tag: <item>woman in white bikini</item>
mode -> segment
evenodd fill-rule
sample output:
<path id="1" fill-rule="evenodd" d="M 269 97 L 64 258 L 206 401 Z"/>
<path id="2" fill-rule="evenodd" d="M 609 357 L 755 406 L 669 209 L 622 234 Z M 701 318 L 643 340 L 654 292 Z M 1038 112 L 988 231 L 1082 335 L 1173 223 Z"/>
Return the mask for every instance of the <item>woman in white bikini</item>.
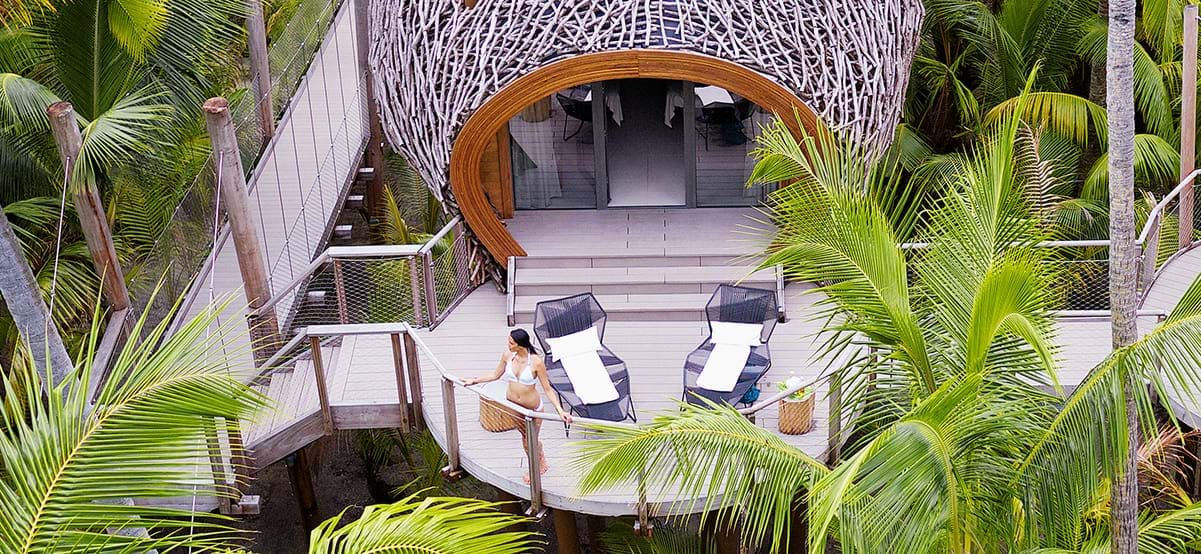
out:
<path id="1" fill-rule="evenodd" d="M 463 382 L 469 386 L 503 379 L 508 382 L 507 391 L 507 400 L 533 411 L 540 412 L 543 407 L 543 401 L 534 383 L 540 382 L 544 391 L 548 391 L 548 395 L 559 416 L 567 423 L 571 424 L 572 418 L 562 407 L 557 397 L 551 391 L 544 361 L 536 355 L 536 351 L 530 340 L 530 336 L 524 329 L 513 329 L 508 338 L 507 349 L 501 356 L 495 371 L 490 376 L 468 379 Z M 547 467 L 541 441 L 538 442 L 540 473 L 546 473 Z M 523 438 L 522 443 L 528 454 L 525 425 L 517 427 Z M 540 428 L 541 420 L 535 419 L 535 425 Z M 528 474 L 524 479 L 527 485 L 529 481 Z"/>

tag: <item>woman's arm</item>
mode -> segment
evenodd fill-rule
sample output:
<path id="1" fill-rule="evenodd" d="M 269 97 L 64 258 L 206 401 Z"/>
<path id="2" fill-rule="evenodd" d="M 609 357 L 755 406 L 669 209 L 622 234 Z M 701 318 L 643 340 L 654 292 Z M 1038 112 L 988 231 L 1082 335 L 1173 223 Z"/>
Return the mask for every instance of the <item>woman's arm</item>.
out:
<path id="1" fill-rule="evenodd" d="M 499 380 L 503 374 L 507 360 L 506 358 L 507 352 L 502 354 L 496 368 L 492 374 L 487 376 L 474 378 L 465 379 L 464 383 L 469 386 L 482 383 Z"/>
<path id="2" fill-rule="evenodd" d="M 572 417 L 561 405 L 557 394 L 555 394 L 549 382 L 548 375 L 544 361 L 540 358 L 534 358 L 534 370 L 540 381 L 543 388 L 552 404 L 556 409 L 559 416 L 568 424 L 572 424 Z"/>

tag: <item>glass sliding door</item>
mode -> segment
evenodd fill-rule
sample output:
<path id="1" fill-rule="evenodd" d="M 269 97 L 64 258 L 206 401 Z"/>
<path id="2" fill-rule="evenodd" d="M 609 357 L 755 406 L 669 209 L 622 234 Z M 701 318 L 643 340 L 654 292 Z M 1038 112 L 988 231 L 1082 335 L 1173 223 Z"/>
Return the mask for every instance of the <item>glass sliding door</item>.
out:
<path id="1" fill-rule="evenodd" d="M 755 147 L 755 139 L 763 126 L 771 122 L 772 116 L 748 100 L 719 87 L 696 84 L 695 90 L 698 107 L 695 122 L 697 139 L 695 149 L 695 190 L 697 206 L 751 206 L 761 203 L 776 185 L 763 185 L 747 188 L 746 184 L 753 170 L 755 161 L 749 154 Z"/>
<path id="2" fill-rule="evenodd" d="M 585 85 L 560 91 L 531 105 L 509 121 L 510 150 L 515 209 L 548 209 L 597 208 L 597 179 L 591 86 Z"/>
<path id="3" fill-rule="evenodd" d="M 625 79 L 605 82 L 604 87 L 609 117 L 605 119 L 604 143 L 608 199 L 608 207 L 666 207 L 687 205 L 688 175 L 685 148 L 686 127 L 682 113 L 681 82 L 653 79 Z"/>

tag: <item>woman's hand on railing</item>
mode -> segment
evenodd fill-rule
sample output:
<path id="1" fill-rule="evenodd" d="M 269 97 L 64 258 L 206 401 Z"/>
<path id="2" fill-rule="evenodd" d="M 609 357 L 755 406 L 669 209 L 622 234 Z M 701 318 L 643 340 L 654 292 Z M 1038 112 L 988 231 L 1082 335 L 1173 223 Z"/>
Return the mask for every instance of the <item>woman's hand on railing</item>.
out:
<path id="1" fill-rule="evenodd" d="M 557 409 L 559 417 L 563 420 L 566 425 L 572 425 L 573 419 L 571 415 L 560 408 Z"/>

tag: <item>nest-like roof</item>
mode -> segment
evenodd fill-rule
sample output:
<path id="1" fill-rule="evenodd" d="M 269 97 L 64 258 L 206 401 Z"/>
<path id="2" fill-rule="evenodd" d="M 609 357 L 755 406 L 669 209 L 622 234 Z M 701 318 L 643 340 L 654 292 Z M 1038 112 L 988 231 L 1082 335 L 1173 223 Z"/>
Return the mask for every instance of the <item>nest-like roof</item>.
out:
<path id="1" fill-rule="evenodd" d="M 374 0 L 371 5 L 371 64 L 386 135 L 393 146 L 410 160 L 440 198 L 447 183 L 452 141 L 466 120 L 498 90 L 525 74 L 564 58 L 587 53 L 634 49 L 670 49 L 709 55 L 745 66 L 788 89 L 817 113 L 831 128 L 845 132 L 868 149 L 876 152 L 891 142 L 900 113 L 923 16 L 922 0 L 564 0 L 481 0 L 471 9 L 458 0 Z"/>

